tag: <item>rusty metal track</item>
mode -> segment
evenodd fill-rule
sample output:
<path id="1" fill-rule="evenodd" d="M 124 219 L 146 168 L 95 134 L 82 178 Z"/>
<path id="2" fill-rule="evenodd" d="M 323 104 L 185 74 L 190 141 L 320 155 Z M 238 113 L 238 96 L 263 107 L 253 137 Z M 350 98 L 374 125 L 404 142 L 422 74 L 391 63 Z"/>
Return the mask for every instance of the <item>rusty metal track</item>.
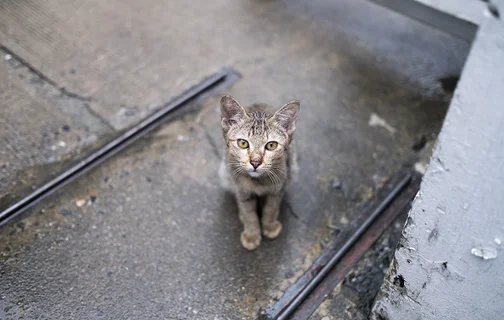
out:
<path id="1" fill-rule="evenodd" d="M 280 300 L 260 315 L 259 319 L 277 320 L 284 319 L 308 319 L 310 316 L 323 301 L 344 278 L 346 274 L 360 259 L 370 247 L 395 219 L 410 203 L 419 189 L 420 177 L 412 174 L 409 170 L 404 170 L 393 176 L 377 196 L 382 199 L 369 202 L 357 220 L 357 226 L 350 232 L 341 236 L 335 244 L 320 257 L 314 263 L 285 293 Z"/>
<path id="2" fill-rule="evenodd" d="M 167 121 L 181 115 L 181 111 L 190 111 L 189 107 L 198 99 L 204 99 L 228 87 L 239 79 L 240 75 L 232 69 L 224 68 L 207 78 L 197 85 L 191 88 L 175 99 L 147 118 L 115 138 L 52 180 L 48 182 L 27 196 L 0 212 L 0 226 L 4 224 L 14 217 L 20 214 L 32 206 L 98 165 L 107 159 L 147 134 Z"/>

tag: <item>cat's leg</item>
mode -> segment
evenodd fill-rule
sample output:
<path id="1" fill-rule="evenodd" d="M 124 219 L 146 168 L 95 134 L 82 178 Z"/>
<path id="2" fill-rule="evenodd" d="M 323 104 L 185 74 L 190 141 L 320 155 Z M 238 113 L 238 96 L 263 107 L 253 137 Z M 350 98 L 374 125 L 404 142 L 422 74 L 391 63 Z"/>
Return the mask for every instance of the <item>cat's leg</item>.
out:
<path id="1" fill-rule="evenodd" d="M 257 198 L 254 196 L 243 197 L 237 196 L 237 200 L 239 209 L 239 217 L 244 227 L 243 231 L 240 238 L 242 246 L 249 250 L 253 250 L 258 247 L 261 241 L 261 232 L 258 215 L 257 214 Z"/>
<path id="2" fill-rule="evenodd" d="M 265 237 L 272 239 L 276 238 L 280 233 L 282 229 L 282 224 L 278 221 L 278 217 L 281 203 L 283 195 L 282 191 L 279 195 L 269 195 L 265 197 L 265 201 L 264 205 L 262 209 L 262 216 L 261 220 L 262 226 L 262 230 Z"/>

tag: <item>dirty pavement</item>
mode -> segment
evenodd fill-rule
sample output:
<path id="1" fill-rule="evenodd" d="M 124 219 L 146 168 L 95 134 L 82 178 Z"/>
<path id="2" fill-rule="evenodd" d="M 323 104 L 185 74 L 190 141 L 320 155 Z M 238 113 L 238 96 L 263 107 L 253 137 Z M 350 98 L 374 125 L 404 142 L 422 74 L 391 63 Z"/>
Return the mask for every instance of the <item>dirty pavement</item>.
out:
<path id="1" fill-rule="evenodd" d="M 301 178 L 288 192 L 280 217 L 285 229 L 278 239 L 264 242 L 253 253 L 242 249 L 239 240 L 241 228 L 234 199 L 219 187 L 218 166 L 223 150 L 217 94 L 200 102 L 196 110 L 173 120 L 14 219 L 0 228 L 0 319 L 253 319 L 259 310 L 275 302 L 349 222 L 386 179 L 404 165 L 423 170 L 440 127 L 452 93 L 448 83 L 459 75 L 470 45 L 366 1 L 191 1 L 166 2 L 50 0 L 42 2 L 4 0 L 0 5 L 0 209 L 4 209 L 37 188 L 222 67 L 230 67 L 242 76 L 227 92 L 244 103 L 265 102 L 278 107 L 292 98 L 301 100 L 301 111 L 296 133 Z M 402 227 L 404 214 L 386 231 L 344 281 L 312 315 L 312 319 L 365 319 L 391 258 Z"/>

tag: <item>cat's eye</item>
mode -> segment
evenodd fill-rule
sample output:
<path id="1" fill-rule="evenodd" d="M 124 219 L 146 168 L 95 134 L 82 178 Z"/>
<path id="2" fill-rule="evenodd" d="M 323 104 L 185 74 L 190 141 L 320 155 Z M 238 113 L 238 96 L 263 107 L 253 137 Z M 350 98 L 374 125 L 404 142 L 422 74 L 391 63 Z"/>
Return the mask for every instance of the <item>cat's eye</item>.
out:
<path id="1" fill-rule="evenodd" d="M 247 140 L 242 139 L 238 139 L 237 142 L 238 146 L 243 149 L 245 149 L 249 147 L 249 144 Z"/>
<path id="2" fill-rule="evenodd" d="M 278 142 L 274 141 L 271 141 L 267 143 L 265 147 L 266 147 L 266 149 L 271 151 L 276 149 L 278 145 Z"/>

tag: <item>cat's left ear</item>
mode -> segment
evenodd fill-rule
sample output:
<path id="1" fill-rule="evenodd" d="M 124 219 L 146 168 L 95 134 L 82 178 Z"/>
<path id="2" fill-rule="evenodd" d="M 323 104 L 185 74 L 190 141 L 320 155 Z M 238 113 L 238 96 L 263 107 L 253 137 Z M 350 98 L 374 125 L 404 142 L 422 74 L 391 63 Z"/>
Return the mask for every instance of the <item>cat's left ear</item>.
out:
<path id="1" fill-rule="evenodd" d="M 283 127 L 287 131 L 288 135 L 292 135 L 294 133 L 296 126 L 296 120 L 297 120 L 300 108 L 300 101 L 295 100 L 288 103 L 278 110 L 274 115 L 274 119 L 279 126 Z"/>
<path id="2" fill-rule="evenodd" d="M 232 125 L 240 123 L 246 116 L 246 112 L 245 111 L 236 100 L 229 95 L 224 95 L 221 99 L 220 109 L 221 111 L 221 125 L 225 133 L 229 130 Z"/>

